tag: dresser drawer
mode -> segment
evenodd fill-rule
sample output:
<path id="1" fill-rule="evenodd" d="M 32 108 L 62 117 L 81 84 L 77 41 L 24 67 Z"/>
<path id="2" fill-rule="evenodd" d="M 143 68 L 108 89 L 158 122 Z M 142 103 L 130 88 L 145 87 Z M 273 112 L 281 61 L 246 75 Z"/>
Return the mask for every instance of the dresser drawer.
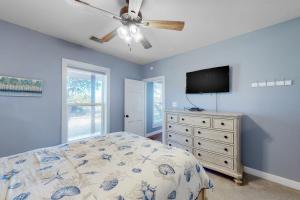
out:
<path id="1" fill-rule="evenodd" d="M 211 126 L 211 118 L 207 117 L 195 117 L 191 116 L 179 115 L 179 122 L 181 123 L 197 126 L 208 128 L 212 127 Z"/>
<path id="2" fill-rule="evenodd" d="M 210 153 L 196 149 L 195 151 L 194 149 L 194 156 L 200 160 L 212 163 L 216 165 L 217 165 L 233 170 L 234 168 L 234 163 L 233 159 L 221 156 L 216 154 Z"/>
<path id="3" fill-rule="evenodd" d="M 174 114 L 167 114 L 167 121 L 170 122 L 178 122 L 178 115 Z"/>
<path id="4" fill-rule="evenodd" d="M 168 136 L 168 140 L 171 140 L 179 144 L 188 146 L 192 147 L 193 145 L 193 139 L 190 137 L 178 134 L 172 133 L 169 132 L 167 136 Z"/>
<path id="5" fill-rule="evenodd" d="M 198 128 L 194 128 L 194 136 L 195 136 L 208 139 L 224 142 L 232 144 L 234 143 L 234 134 L 229 132 L 216 131 L 212 130 Z"/>
<path id="6" fill-rule="evenodd" d="M 207 150 L 218 153 L 233 157 L 234 153 L 234 151 L 233 146 L 229 145 L 225 145 L 225 144 L 218 143 L 211 141 L 204 140 L 200 138 L 195 137 L 194 140 L 194 146 L 195 148 L 199 148 Z"/>
<path id="7" fill-rule="evenodd" d="M 170 146 L 175 147 L 188 151 L 187 152 L 193 153 L 193 149 L 190 147 L 185 146 L 177 143 L 170 140 L 169 139 L 167 143 L 169 147 Z"/>
<path id="8" fill-rule="evenodd" d="M 193 134 L 193 128 L 189 126 L 187 126 L 176 124 L 168 123 L 167 128 L 168 132 L 169 131 L 179 132 L 184 134 L 191 135 Z"/>
<path id="9" fill-rule="evenodd" d="M 234 131 L 234 120 L 230 119 L 225 119 L 213 118 L 213 128 L 225 130 Z"/>

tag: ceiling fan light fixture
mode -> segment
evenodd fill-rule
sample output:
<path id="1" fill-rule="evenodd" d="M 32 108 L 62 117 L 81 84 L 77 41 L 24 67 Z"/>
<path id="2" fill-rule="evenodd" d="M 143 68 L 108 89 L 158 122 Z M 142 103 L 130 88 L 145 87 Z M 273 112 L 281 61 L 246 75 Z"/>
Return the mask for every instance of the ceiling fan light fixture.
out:
<path id="1" fill-rule="evenodd" d="M 131 44 L 132 38 L 133 37 L 128 36 L 124 38 L 124 40 L 127 44 Z"/>
<path id="2" fill-rule="evenodd" d="M 124 25 L 118 28 L 117 30 L 118 36 L 128 44 L 131 44 L 132 40 L 136 41 L 134 42 L 139 42 L 143 39 L 143 35 L 140 32 L 139 27 L 134 24 L 130 24 L 132 25 Z"/>
<path id="3" fill-rule="evenodd" d="M 132 35 L 134 35 L 138 33 L 138 28 L 135 24 L 131 24 L 129 27 L 130 33 Z"/>
<path id="4" fill-rule="evenodd" d="M 118 35 L 121 39 L 125 39 L 126 37 L 130 37 L 128 27 L 126 26 L 123 26 L 119 27 L 117 31 Z"/>
<path id="5" fill-rule="evenodd" d="M 133 36 L 133 37 L 135 41 L 135 42 L 139 43 L 143 38 L 143 36 L 139 31 L 138 33 Z"/>

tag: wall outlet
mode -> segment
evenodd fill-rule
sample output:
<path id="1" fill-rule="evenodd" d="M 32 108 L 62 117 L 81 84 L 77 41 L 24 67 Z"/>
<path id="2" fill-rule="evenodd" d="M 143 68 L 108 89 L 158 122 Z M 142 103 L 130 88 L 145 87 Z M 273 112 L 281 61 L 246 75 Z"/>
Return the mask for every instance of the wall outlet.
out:
<path id="1" fill-rule="evenodd" d="M 285 86 L 291 86 L 292 84 L 292 80 L 285 80 L 284 83 Z"/>
<path id="2" fill-rule="evenodd" d="M 251 87 L 255 88 L 258 87 L 258 83 L 256 82 L 255 82 L 251 84 Z"/>
<path id="3" fill-rule="evenodd" d="M 259 82 L 258 85 L 260 87 L 266 87 L 267 85 L 266 81 L 262 82 Z"/>
<path id="4" fill-rule="evenodd" d="M 273 81 L 268 81 L 267 83 L 267 87 L 274 87 L 275 86 L 275 82 Z"/>
<path id="5" fill-rule="evenodd" d="M 177 102 L 172 102 L 172 106 L 173 108 L 177 108 L 178 105 Z"/>
<path id="6" fill-rule="evenodd" d="M 267 81 L 255 82 L 251 83 L 251 87 L 253 88 L 262 87 L 268 87 L 283 86 L 290 86 L 294 83 L 293 82 L 292 80 L 279 80 L 277 81 Z"/>
<path id="7" fill-rule="evenodd" d="M 285 84 L 285 82 L 283 81 L 277 81 L 275 82 L 276 86 L 284 86 Z"/>

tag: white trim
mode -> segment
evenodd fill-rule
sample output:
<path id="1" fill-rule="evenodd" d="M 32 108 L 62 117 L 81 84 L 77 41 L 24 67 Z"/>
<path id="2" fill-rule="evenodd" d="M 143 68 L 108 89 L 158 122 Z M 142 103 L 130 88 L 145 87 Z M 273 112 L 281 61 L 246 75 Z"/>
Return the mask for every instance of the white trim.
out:
<path id="1" fill-rule="evenodd" d="M 67 86 L 67 64 L 65 60 L 63 58 L 62 63 L 62 99 L 61 104 L 62 102 L 61 119 L 61 143 L 65 143 L 68 141 L 68 137 L 67 135 L 68 129 L 67 125 L 68 121 L 67 110 L 67 89 L 66 84 Z"/>
<path id="2" fill-rule="evenodd" d="M 67 100 L 66 96 L 67 92 L 66 90 L 67 86 L 67 68 L 69 67 L 87 70 L 105 74 L 106 76 L 106 90 L 107 88 L 105 99 L 106 106 L 104 120 L 105 118 L 105 128 L 104 132 L 105 134 L 109 132 L 110 132 L 110 69 L 108 68 L 103 67 L 90 64 L 73 60 L 62 58 L 62 100 L 61 123 L 62 121 L 61 128 L 61 143 L 66 143 L 68 140 L 67 132 L 68 134 L 67 125 L 68 118 L 67 113 L 67 104 L 66 100 Z"/>
<path id="3" fill-rule="evenodd" d="M 148 79 L 143 79 L 143 81 L 148 82 L 161 81 L 161 80 L 165 81 L 165 76 L 156 76 L 158 77 L 146 78 Z"/>
<path id="4" fill-rule="evenodd" d="M 271 174 L 261 171 L 251 168 L 248 167 L 244 167 L 244 172 L 250 174 L 267 180 L 273 182 L 280 184 L 287 187 L 294 188 L 292 189 L 300 190 L 300 182 L 295 181 L 290 179 L 285 178 L 275 175 Z"/>
<path id="5" fill-rule="evenodd" d="M 162 129 L 159 129 L 161 130 L 157 130 L 149 133 L 146 133 L 146 137 L 150 137 L 157 134 L 162 133 Z"/>
<path id="6" fill-rule="evenodd" d="M 164 134 L 165 126 L 165 116 L 164 118 L 165 110 L 165 76 L 156 76 L 158 77 L 147 78 L 142 80 L 147 83 L 147 82 L 162 81 L 162 94 L 163 110 L 162 131 Z M 145 118 L 144 116 L 145 122 L 145 135 L 147 135 L 147 84 L 145 84 Z M 165 139 L 163 136 L 162 142 L 165 143 Z"/>

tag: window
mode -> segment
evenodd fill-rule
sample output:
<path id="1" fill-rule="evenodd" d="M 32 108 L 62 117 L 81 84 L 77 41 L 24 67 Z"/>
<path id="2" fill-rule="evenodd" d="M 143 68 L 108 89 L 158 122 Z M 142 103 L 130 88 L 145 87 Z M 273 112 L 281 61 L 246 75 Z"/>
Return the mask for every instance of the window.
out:
<path id="1" fill-rule="evenodd" d="M 65 142 L 92 136 L 105 134 L 107 132 L 108 104 L 107 94 L 108 90 L 107 84 L 108 74 L 104 71 L 99 70 L 100 67 L 78 62 L 74 63 L 71 61 L 67 60 L 68 62 L 64 65 L 63 72 L 63 119 L 62 130 L 63 134 L 62 141 Z"/>
<path id="2" fill-rule="evenodd" d="M 153 82 L 153 122 L 152 127 L 154 128 L 162 126 L 163 110 L 162 93 L 162 83 L 160 82 Z"/>

